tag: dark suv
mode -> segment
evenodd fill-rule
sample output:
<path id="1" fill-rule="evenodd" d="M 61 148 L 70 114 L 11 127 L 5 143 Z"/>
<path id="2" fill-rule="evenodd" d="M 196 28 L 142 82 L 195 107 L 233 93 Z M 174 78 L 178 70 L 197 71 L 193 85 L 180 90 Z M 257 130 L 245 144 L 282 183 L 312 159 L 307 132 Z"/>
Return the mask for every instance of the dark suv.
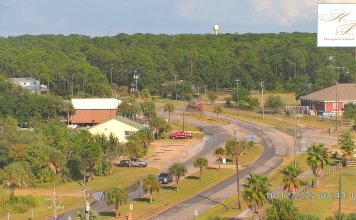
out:
<path id="1" fill-rule="evenodd" d="M 162 172 L 158 177 L 159 181 L 164 184 L 168 184 L 168 183 L 173 181 L 173 176 L 167 172 Z"/>

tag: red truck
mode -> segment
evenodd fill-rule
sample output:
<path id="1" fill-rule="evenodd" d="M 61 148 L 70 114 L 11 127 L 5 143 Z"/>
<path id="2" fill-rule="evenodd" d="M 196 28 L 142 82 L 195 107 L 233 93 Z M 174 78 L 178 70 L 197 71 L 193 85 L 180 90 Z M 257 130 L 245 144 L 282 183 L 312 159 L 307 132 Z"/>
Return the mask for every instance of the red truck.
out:
<path id="1" fill-rule="evenodd" d="M 178 131 L 180 132 L 172 133 L 170 134 L 170 138 L 173 139 L 191 139 L 193 137 L 192 133 L 186 133 L 182 131 Z"/>

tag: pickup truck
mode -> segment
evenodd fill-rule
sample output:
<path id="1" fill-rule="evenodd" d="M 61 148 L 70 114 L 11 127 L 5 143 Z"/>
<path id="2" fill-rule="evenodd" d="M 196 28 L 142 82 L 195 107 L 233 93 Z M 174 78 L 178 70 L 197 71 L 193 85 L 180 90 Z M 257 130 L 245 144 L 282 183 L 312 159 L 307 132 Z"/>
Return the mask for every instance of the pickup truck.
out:
<path id="1" fill-rule="evenodd" d="M 148 163 L 140 160 L 136 158 L 132 158 L 134 159 L 131 159 L 131 166 L 134 167 L 145 167 L 149 164 Z M 127 167 L 129 166 L 129 160 L 121 160 L 120 162 L 120 166 Z"/>
<path id="2" fill-rule="evenodd" d="M 187 133 L 180 131 L 179 132 L 173 133 L 170 134 L 170 138 L 173 139 L 190 139 L 194 136 L 190 133 Z"/>

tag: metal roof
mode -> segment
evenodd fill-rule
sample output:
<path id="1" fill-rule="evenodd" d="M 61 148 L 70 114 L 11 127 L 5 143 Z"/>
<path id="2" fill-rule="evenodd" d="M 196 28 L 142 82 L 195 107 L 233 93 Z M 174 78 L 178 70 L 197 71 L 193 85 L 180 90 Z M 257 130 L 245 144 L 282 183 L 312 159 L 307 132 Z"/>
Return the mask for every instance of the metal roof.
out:
<path id="1" fill-rule="evenodd" d="M 10 78 L 15 82 L 26 82 L 39 81 L 33 78 Z"/>
<path id="2" fill-rule="evenodd" d="M 91 99 L 72 99 L 71 101 L 73 105 L 73 107 L 77 110 L 101 110 L 115 109 L 119 108 L 117 107 L 123 102 L 115 98 L 93 98 Z"/>
<path id="3" fill-rule="evenodd" d="M 322 101 L 336 102 L 336 90 L 338 90 L 339 101 L 355 101 L 356 99 L 356 84 L 354 83 L 341 83 L 343 84 L 338 84 L 338 89 L 336 89 L 336 85 L 326 88 L 310 94 L 300 97 L 300 100 Z"/>
<path id="4" fill-rule="evenodd" d="M 128 125 L 129 125 L 138 129 L 145 129 L 146 127 L 140 124 L 125 117 L 118 115 L 113 118 L 115 119 Z"/>

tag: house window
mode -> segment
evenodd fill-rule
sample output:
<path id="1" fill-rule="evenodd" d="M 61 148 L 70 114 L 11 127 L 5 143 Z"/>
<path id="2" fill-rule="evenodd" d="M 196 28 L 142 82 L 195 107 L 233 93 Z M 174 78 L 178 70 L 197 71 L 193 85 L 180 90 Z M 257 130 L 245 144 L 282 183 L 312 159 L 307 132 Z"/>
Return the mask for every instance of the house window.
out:
<path id="1" fill-rule="evenodd" d="M 333 105 L 333 109 L 337 109 L 336 104 L 334 101 Z"/>

